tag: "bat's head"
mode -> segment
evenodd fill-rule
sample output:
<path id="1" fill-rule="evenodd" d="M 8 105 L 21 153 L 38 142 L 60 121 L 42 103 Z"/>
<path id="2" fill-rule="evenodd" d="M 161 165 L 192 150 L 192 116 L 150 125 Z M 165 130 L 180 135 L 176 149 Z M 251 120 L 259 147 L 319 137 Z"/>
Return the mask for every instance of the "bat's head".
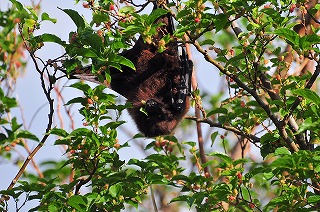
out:
<path id="1" fill-rule="evenodd" d="M 189 102 L 186 102 L 184 109 L 180 110 L 176 110 L 171 104 L 166 104 L 162 101 L 155 99 L 149 99 L 144 103 L 134 104 L 133 108 L 129 109 L 129 112 L 133 118 L 138 128 L 145 136 L 149 137 L 153 137 L 161 135 L 166 135 L 170 134 L 185 115 L 189 107 Z"/>

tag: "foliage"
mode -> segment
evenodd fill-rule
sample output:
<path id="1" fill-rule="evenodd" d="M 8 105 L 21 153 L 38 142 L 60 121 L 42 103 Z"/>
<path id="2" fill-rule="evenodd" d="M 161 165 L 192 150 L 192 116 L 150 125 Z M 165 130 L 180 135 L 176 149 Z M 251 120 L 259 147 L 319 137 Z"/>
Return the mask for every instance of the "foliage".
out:
<path id="1" fill-rule="evenodd" d="M 45 20 L 56 24 L 56 19 L 38 11 L 41 5 L 23 6 L 18 0 L 11 0 L 11 7 L 0 13 L 0 155 L 10 162 L 17 151 L 16 144 L 30 154 L 22 165 L 22 157 L 16 165 L 22 168 L 6 190 L 0 191 L 2 195 L 0 204 L 1 210 L 6 211 L 10 206 L 10 198 L 22 206 L 15 205 L 17 211 L 24 210 L 26 201 L 38 201 L 30 211 L 118 211 L 129 208 L 140 209 L 148 208 L 151 200 L 156 208 L 180 211 L 186 208 L 199 211 L 310 211 L 320 208 L 320 179 L 319 118 L 320 98 L 317 91 L 317 80 L 320 70 L 319 4 L 313 0 L 254 1 L 196 0 L 171 2 L 163 9 L 157 9 L 148 14 L 141 13 L 148 3 L 138 5 L 131 1 L 91 0 L 83 1 L 83 7 L 92 11 L 92 18 L 90 22 L 74 9 L 61 9 L 73 22 L 78 30 L 69 32 L 69 40 L 65 41 L 55 34 L 45 33 L 40 35 L 36 33 Z M 203 116 L 189 117 L 178 130 L 189 137 L 161 136 L 146 141 L 142 146 L 147 155 L 143 160 L 133 158 L 125 162 L 119 153 L 124 148 L 131 148 L 142 135 L 138 134 L 123 144 L 118 141 L 124 121 L 120 115 L 131 104 L 117 104 L 115 95 L 107 93 L 103 85 L 92 87 L 83 82 L 73 83 L 70 88 L 81 92 L 81 96 L 75 96 L 63 105 L 70 117 L 70 105 L 81 105 L 78 114 L 83 119 L 83 126 L 75 129 L 52 126 L 56 110 L 52 95 L 54 90 L 61 96 L 57 84 L 61 79 L 62 70 L 69 74 L 80 69 L 89 62 L 102 84 L 107 85 L 112 80 L 108 72 L 111 66 L 121 71 L 121 65 L 135 69 L 132 62 L 117 54 L 131 47 L 140 34 L 146 43 L 152 43 L 152 37 L 161 24 L 154 24 L 155 20 L 168 12 L 166 8 L 172 8 L 177 26 L 174 36 L 179 42 L 193 46 L 196 53 L 200 55 L 227 80 L 221 94 L 206 93 L 202 89 L 194 91 L 193 99 L 196 107 L 203 112 Z M 14 97 L 14 87 L 26 64 L 25 53 L 30 53 L 31 61 L 40 78 L 39 83 L 47 100 L 49 110 L 45 132 L 38 136 L 20 123 L 18 117 L 11 117 L 11 111 L 20 104 Z M 49 138 L 55 138 L 55 145 L 65 148 L 64 158 L 59 161 L 47 161 L 38 165 L 33 157 Z M 56 58 L 45 61 L 35 55 L 41 49 L 45 49 L 48 42 L 60 45 L 66 53 Z M 203 137 L 194 130 L 200 123 L 210 125 L 209 136 L 210 144 L 203 145 Z M 166 36 L 158 45 L 160 53 L 173 38 Z M 37 174 L 25 170 L 30 160 Z M 28 141 L 38 145 L 30 151 Z M 249 147 L 261 150 L 258 152 L 250 151 Z M 222 151 L 213 151 L 213 145 Z M 194 141 L 196 135 L 198 143 Z"/>

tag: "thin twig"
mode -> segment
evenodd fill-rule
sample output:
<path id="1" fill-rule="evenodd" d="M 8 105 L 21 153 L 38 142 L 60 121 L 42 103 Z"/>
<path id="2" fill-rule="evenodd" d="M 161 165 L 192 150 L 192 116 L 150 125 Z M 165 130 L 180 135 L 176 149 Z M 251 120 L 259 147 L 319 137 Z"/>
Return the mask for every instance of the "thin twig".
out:
<path id="1" fill-rule="evenodd" d="M 48 123 L 45 131 L 45 135 L 44 135 L 39 143 L 35 148 L 29 155 L 20 169 L 8 187 L 7 190 L 11 190 L 17 182 L 25 170 L 27 166 L 34 156 L 41 148 L 49 136 L 48 132 L 49 132 L 52 126 L 53 121 L 54 107 L 54 102 L 52 98 L 51 97 L 51 92 L 54 86 L 50 83 L 47 89 L 46 84 L 44 78 L 44 70 L 41 70 L 37 62 L 36 57 L 32 51 L 28 48 L 27 43 L 23 36 L 23 34 L 20 28 L 20 33 L 25 45 L 26 49 L 28 49 L 31 58 L 35 66 L 37 72 L 40 74 L 41 86 L 49 104 Z M 3 195 L 2 196 L 0 202 L 2 202 L 8 199 L 8 197 Z"/>
<path id="2" fill-rule="evenodd" d="M 226 75 L 230 77 L 236 82 L 238 86 L 242 88 L 249 93 L 253 97 L 263 110 L 267 113 L 268 117 L 272 120 L 278 130 L 280 135 L 282 138 L 293 151 L 297 151 L 299 150 L 297 146 L 294 142 L 288 135 L 285 129 L 285 126 L 279 121 L 275 115 L 271 110 L 268 104 L 263 101 L 256 92 L 256 91 L 250 88 L 245 84 L 235 75 L 230 72 L 226 69 L 217 61 L 210 57 L 207 51 L 203 49 L 197 41 L 196 40 L 193 44 L 196 48 L 204 57 L 207 61 L 215 66 L 219 69 L 219 71 Z"/>
<path id="3" fill-rule="evenodd" d="M 201 122 L 196 122 L 196 126 L 198 138 L 199 151 L 200 155 L 201 163 L 204 164 L 207 162 L 207 159 L 205 155 L 204 146 L 204 142 L 202 132 Z M 193 91 L 197 89 L 197 81 L 194 69 L 193 67 L 192 82 Z M 201 109 L 197 107 L 195 107 L 195 114 L 198 119 L 200 119 L 201 115 Z M 186 45 L 186 50 L 190 60 L 191 58 L 191 53 L 190 46 L 188 45 Z M 205 167 L 204 168 L 204 173 L 209 173 L 206 175 L 210 174 L 208 166 L 207 166 Z M 204 112 L 203 114 L 205 114 Z"/>
<path id="4" fill-rule="evenodd" d="M 150 185 L 150 189 L 152 202 L 153 206 L 155 212 L 159 212 L 158 211 L 156 203 L 154 193 L 154 189 L 153 191 L 152 185 Z"/>

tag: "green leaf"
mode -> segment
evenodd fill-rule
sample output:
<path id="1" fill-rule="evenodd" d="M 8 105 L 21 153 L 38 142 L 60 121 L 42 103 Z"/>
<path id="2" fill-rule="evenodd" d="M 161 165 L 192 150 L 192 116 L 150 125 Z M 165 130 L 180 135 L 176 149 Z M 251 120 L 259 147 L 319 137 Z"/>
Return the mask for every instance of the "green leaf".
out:
<path id="1" fill-rule="evenodd" d="M 21 130 L 21 132 L 20 130 L 16 136 L 18 138 L 24 138 L 33 140 L 38 141 L 40 140 L 33 134 L 28 131 L 24 130 Z"/>
<path id="2" fill-rule="evenodd" d="M 168 10 L 163 9 L 161 8 L 157 8 L 157 9 L 152 11 L 150 15 L 146 18 L 145 22 L 147 26 L 149 25 L 153 25 L 151 24 L 154 23 L 155 20 L 164 15 L 168 13 Z"/>
<path id="3" fill-rule="evenodd" d="M 232 163 L 232 159 L 226 154 L 219 152 L 211 152 L 213 153 L 209 153 L 208 156 L 214 156 L 219 158 L 228 163 Z"/>
<path id="4" fill-rule="evenodd" d="M 19 11 L 25 11 L 26 13 L 26 11 L 21 3 L 15 0 L 10 0 L 17 8 Z"/>
<path id="5" fill-rule="evenodd" d="M 65 105 L 68 105 L 76 103 L 81 103 L 82 105 L 86 105 L 87 101 L 87 98 L 77 97 L 75 98 L 74 98 L 68 101 Z"/>
<path id="6" fill-rule="evenodd" d="M 297 133 L 295 134 L 298 134 L 307 130 L 313 129 L 314 128 L 318 128 L 319 124 L 320 124 L 319 122 L 320 120 L 315 121 L 314 122 L 312 117 L 311 117 L 310 117 L 306 119 L 300 124 L 302 125 L 299 125 L 299 129 Z"/>
<path id="7" fill-rule="evenodd" d="M 290 44 L 295 46 L 292 47 L 296 46 L 299 46 L 299 42 L 300 38 L 298 34 L 294 31 L 290 29 L 284 28 L 279 28 L 281 29 L 277 29 L 273 32 L 272 32 L 268 34 L 275 34 L 285 38 L 289 43 Z"/>
<path id="8" fill-rule="evenodd" d="M 68 133 L 63 129 L 58 128 L 54 128 L 52 129 L 47 133 L 51 134 L 56 135 L 63 137 L 67 137 L 68 135 Z"/>
<path id="9" fill-rule="evenodd" d="M 98 57 L 96 53 L 92 50 L 87 48 L 79 48 L 78 50 L 77 48 L 76 54 L 79 56 L 81 56 L 89 58 L 96 58 Z"/>
<path id="10" fill-rule="evenodd" d="M 266 169 L 263 167 L 257 167 L 251 170 L 247 173 L 244 175 L 247 180 L 251 179 L 252 177 L 258 174 L 260 174 L 264 173 Z"/>
<path id="11" fill-rule="evenodd" d="M 58 36 L 52 34 L 48 34 L 47 33 L 40 35 L 33 38 L 33 41 L 34 39 L 37 43 L 46 42 L 51 42 L 59 44 L 62 46 L 64 46 L 66 43 L 59 38 Z"/>
<path id="12" fill-rule="evenodd" d="M 208 114 L 207 112 L 207 117 L 210 117 L 211 115 L 220 113 L 221 114 L 228 114 L 228 110 L 225 108 L 218 108 L 211 110 Z"/>
<path id="13" fill-rule="evenodd" d="M 110 62 L 112 62 L 117 63 L 128 67 L 134 70 L 136 70 L 133 63 L 131 61 L 124 57 L 116 54 L 112 54 L 112 56 L 111 54 L 109 58 Z"/>
<path id="14" fill-rule="evenodd" d="M 79 32 L 79 29 L 82 30 L 85 28 L 85 22 L 83 18 L 81 17 L 77 11 L 70 9 L 64 9 L 58 8 L 63 11 L 72 19 L 76 26 L 77 26 Z"/>
<path id="15" fill-rule="evenodd" d="M 290 91 L 294 94 L 304 97 L 304 98 L 309 100 L 317 105 L 320 105 L 320 98 L 318 94 L 313 91 L 309 89 L 297 89 Z"/>
<path id="16" fill-rule="evenodd" d="M 122 185 L 119 183 L 116 184 L 111 186 L 110 185 L 109 192 L 112 197 L 117 197 L 120 193 L 122 190 Z"/>
<path id="17" fill-rule="evenodd" d="M 6 139 L 7 139 L 6 135 L 2 133 L 0 133 L 0 144 L 2 142 Z"/>
<path id="18" fill-rule="evenodd" d="M 135 12 L 135 7 L 131 6 L 126 6 L 122 7 L 119 11 L 119 13 L 123 13 L 126 14 Z"/>
<path id="19" fill-rule="evenodd" d="M 54 142 L 54 145 L 70 145 L 70 138 L 66 138 L 68 139 L 59 139 Z"/>
<path id="20" fill-rule="evenodd" d="M 70 87 L 75 88 L 82 91 L 86 94 L 90 93 L 92 90 L 90 86 L 89 85 L 82 82 L 78 82 L 76 83 L 75 83 L 71 85 L 70 86 Z"/>
<path id="21" fill-rule="evenodd" d="M 79 195 L 75 195 L 73 196 L 72 196 L 68 199 L 67 204 L 79 211 L 84 211 L 84 207 L 82 207 L 86 205 L 86 204 L 84 200 L 82 199 L 85 198 Z"/>
<path id="22" fill-rule="evenodd" d="M 42 21 L 47 20 L 53 22 L 51 23 L 56 23 L 57 21 L 57 19 L 51 18 L 50 18 L 49 14 L 44 12 L 43 14 L 42 12 L 41 19 Z"/>
<path id="23" fill-rule="evenodd" d="M 308 203 L 313 203 L 320 202 L 320 195 L 313 195 L 308 198 Z"/>
<path id="24" fill-rule="evenodd" d="M 281 147 L 276 149 L 274 154 L 278 156 L 289 155 L 291 155 L 291 153 L 288 149 L 284 147 Z"/>
<path id="25" fill-rule="evenodd" d="M 173 198 L 170 202 L 170 203 L 180 201 L 187 202 L 191 197 L 190 196 L 182 195 L 180 196 L 179 196 L 175 198 Z"/>
<path id="26" fill-rule="evenodd" d="M 214 20 L 214 23 L 216 28 L 216 32 L 217 32 L 224 28 L 228 22 L 228 16 L 225 14 L 219 14 L 219 16 L 218 14 Z"/>
<path id="27" fill-rule="evenodd" d="M 102 40 L 100 36 L 96 34 L 88 34 L 84 37 L 84 41 L 92 47 L 95 51 L 96 52 L 100 52 L 100 50 L 102 46 Z"/>
<path id="28" fill-rule="evenodd" d="M 212 45 L 212 47 L 215 43 L 216 42 L 211 39 L 206 39 L 204 40 L 199 42 L 199 43 L 201 46 L 206 45 Z"/>
<path id="29" fill-rule="evenodd" d="M 211 134 L 211 147 L 212 147 L 216 138 L 218 134 L 218 131 L 217 131 Z"/>
<path id="30" fill-rule="evenodd" d="M 287 155 L 285 156 L 284 156 L 280 158 L 278 158 L 270 164 L 270 167 L 279 168 L 294 168 L 294 165 L 291 157 Z"/>
<path id="31" fill-rule="evenodd" d="M 86 128 L 78 128 L 74 130 L 69 134 L 69 136 L 73 136 L 77 137 L 82 136 L 88 136 L 92 131 Z"/>

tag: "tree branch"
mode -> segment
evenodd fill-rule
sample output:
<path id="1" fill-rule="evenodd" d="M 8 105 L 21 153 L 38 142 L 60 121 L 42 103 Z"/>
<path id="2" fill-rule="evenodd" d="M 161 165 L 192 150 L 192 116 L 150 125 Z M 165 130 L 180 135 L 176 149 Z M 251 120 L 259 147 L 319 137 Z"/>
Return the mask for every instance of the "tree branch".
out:
<path id="1" fill-rule="evenodd" d="M 47 89 L 44 77 L 45 68 L 41 70 L 37 62 L 36 57 L 32 51 L 28 48 L 27 43 L 23 36 L 22 32 L 20 32 L 21 36 L 24 41 L 26 48 L 29 52 L 31 58 L 35 66 L 37 72 L 40 74 L 41 86 L 48 102 L 50 102 L 49 103 L 48 123 L 45 131 L 45 135 L 44 135 L 39 143 L 29 155 L 20 169 L 10 184 L 7 189 L 8 190 L 12 189 L 19 179 L 25 170 L 27 166 L 34 156 L 41 148 L 49 136 L 48 132 L 49 132 L 51 128 L 53 123 L 54 105 L 54 101 L 51 97 L 51 91 L 53 90 L 53 86 L 50 81 Z M 3 195 L 1 198 L 0 202 L 2 202 L 8 199 L 8 197 Z"/>
<path id="2" fill-rule="evenodd" d="M 196 122 L 209 124 L 210 127 L 215 127 L 227 130 L 232 132 L 238 135 L 243 136 L 250 140 L 252 143 L 256 143 L 260 142 L 260 138 L 254 135 L 244 133 L 244 132 L 234 127 L 230 126 L 223 125 L 220 123 L 216 123 L 209 119 L 210 118 L 200 119 L 196 117 L 188 116 L 185 118 L 188 119 L 196 121 Z"/>
<path id="3" fill-rule="evenodd" d="M 220 71 L 221 72 L 226 75 L 233 79 L 237 84 L 238 86 L 242 88 L 250 94 L 267 114 L 268 116 L 272 121 L 275 125 L 278 130 L 280 135 L 286 143 L 293 151 L 297 151 L 299 150 L 294 141 L 290 138 L 285 130 L 285 127 L 277 118 L 271 111 L 269 105 L 263 102 L 263 101 L 256 92 L 252 89 L 251 89 L 241 81 L 238 77 L 227 70 L 218 62 L 209 56 L 208 52 L 201 47 L 199 43 L 196 40 L 193 44 L 196 48 L 204 57 L 207 61 L 217 67 Z"/>

